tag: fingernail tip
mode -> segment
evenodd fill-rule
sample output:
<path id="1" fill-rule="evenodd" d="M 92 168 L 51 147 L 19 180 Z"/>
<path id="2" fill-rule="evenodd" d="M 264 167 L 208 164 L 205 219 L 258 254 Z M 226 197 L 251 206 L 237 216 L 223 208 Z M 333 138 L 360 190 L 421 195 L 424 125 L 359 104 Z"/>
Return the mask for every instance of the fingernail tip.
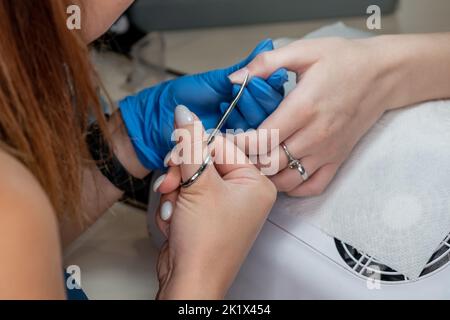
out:
<path id="1" fill-rule="evenodd" d="M 189 110 L 185 105 L 181 104 L 180 104 L 176 106 L 175 111 L 176 113 L 177 109 L 179 112 L 180 110 L 184 111 Z"/>
<path id="2" fill-rule="evenodd" d="M 160 216 L 163 221 L 167 221 L 171 218 L 173 211 L 173 206 L 171 202 L 170 201 L 166 201 L 161 207 Z"/>
<path id="3" fill-rule="evenodd" d="M 153 190 L 155 193 L 158 192 L 161 185 L 164 181 L 166 177 L 166 174 L 165 174 L 161 176 L 155 181 L 155 182 L 153 186 Z"/>
<path id="4" fill-rule="evenodd" d="M 164 161 L 163 163 L 165 168 L 167 168 L 169 164 L 169 162 L 171 158 L 171 152 L 170 152 L 165 156 Z"/>
<path id="5" fill-rule="evenodd" d="M 178 105 L 175 109 L 175 120 L 176 124 L 182 127 L 193 123 L 194 121 L 194 117 L 191 111 L 184 105 Z"/>

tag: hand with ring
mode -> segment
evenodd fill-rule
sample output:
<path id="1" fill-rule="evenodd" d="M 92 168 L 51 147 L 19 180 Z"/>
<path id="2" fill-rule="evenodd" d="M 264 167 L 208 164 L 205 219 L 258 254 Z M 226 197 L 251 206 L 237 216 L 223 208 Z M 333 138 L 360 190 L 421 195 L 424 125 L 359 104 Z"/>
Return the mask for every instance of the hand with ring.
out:
<path id="1" fill-rule="evenodd" d="M 429 71 L 421 59 L 427 62 L 437 58 L 429 52 L 431 36 L 382 36 L 373 38 L 353 40 L 334 38 L 328 38 L 312 40 L 301 40 L 271 52 L 263 53 L 246 67 L 230 76 L 233 83 L 241 83 L 243 74 L 265 78 L 275 70 L 283 67 L 298 74 L 298 83 L 295 89 L 287 95 L 277 110 L 262 123 L 258 130 L 279 130 L 279 143 L 269 142 L 268 150 L 279 158 L 279 172 L 271 178 L 278 190 L 292 196 L 314 196 L 322 193 L 362 136 L 368 131 L 387 110 L 406 106 L 432 98 L 444 97 L 448 90 L 444 80 L 430 83 L 419 73 L 428 74 L 445 79 L 446 73 L 437 66 L 429 64 L 433 68 Z M 247 143 L 241 147 L 249 150 L 249 143 L 257 143 L 258 132 L 248 132 L 246 139 L 236 139 Z M 436 41 L 445 39 L 444 35 L 435 35 Z"/>

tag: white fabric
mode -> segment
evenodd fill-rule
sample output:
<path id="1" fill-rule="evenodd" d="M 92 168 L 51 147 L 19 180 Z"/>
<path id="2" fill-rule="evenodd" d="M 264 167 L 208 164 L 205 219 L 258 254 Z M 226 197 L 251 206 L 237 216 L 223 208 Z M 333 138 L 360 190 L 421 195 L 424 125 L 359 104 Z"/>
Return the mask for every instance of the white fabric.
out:
<path id="1" fill-rule="evenodd" d="M 412 279 L 416 279 L 439 244 L 450 231 L 450 101 L 432 102 L 386 114 L 360 142 L 324 194 L 318 197 L 306 199 L 298 199 L 281 196 L 276 205 L 279 209 L 273 211 L 291 216 L 294 225 L 300 214 L 327 233 L 363 251 Z"/>
<path id="2" fill-rule="evenodd" d="M 277 202 L 275 213 L 291 216 L 282 218 L 288 231 L 290 226 L 300 223 L 299 214 L 327 233 L 353 246 L 412 279 L 416 279 L 440 243 L 450 231 L 450 101 L 439 101 L 391 112 L 385 115 L 360 142 L 324 194 L 316 198 L 298 199 L 281 196 Z M 347 27 L 341 23 L 325 27 L 306 37 L 341 36 L 352 38 L 367 36 L 368 34 Z M 293 40 L 283 39 L 277 45 L 283 45 Z"/>

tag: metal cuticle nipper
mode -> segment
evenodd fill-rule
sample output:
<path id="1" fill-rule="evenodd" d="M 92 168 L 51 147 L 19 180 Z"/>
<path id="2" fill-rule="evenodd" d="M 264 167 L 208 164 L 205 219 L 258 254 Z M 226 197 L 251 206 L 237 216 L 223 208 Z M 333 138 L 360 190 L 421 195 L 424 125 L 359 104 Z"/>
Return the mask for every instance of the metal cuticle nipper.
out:
<path id="1" fill-rule="evenodd" d="M 207 147 L 209 147 L 214 141 L 216 137 L 222 129 L 232 112 L 236 107 L 244 92 L 244 91 L 248 84 L 250 79 L 250 75 L 248 72 L 243 83 L 237 95 L 225 112 L 216 127 L 213 131 L 209 137 L 207 141 Z M 181 188 L 188 188 L 194 184 L 200 177 L 207 168 L 212 158 L 210 154 L 208 155 L 194 175 L 186 181 L 181 183 Z"/>

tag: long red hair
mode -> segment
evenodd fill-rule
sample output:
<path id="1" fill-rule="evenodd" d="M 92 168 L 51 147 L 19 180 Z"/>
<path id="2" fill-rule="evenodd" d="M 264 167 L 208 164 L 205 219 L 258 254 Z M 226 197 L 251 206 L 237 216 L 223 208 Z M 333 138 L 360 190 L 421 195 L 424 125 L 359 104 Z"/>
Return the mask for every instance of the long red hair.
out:
<path id="1" fill-rule="evenodd" d="M 82 171 L 89 156 L 85 140 L 89 117 L 97 118 L 103 128 L 105 123 L 97 95 L 95 80 L 87 46 L 83 41 L 79 32 L 70 30 L 66 27 L 66 9 L 69 4 L 67 0 L 0 0 L 0 148 L 13 155 L 33 173 L 47 193 L 58 215 L 66 213 L 74 215 L 78 215 L 81 193 Z"/>

